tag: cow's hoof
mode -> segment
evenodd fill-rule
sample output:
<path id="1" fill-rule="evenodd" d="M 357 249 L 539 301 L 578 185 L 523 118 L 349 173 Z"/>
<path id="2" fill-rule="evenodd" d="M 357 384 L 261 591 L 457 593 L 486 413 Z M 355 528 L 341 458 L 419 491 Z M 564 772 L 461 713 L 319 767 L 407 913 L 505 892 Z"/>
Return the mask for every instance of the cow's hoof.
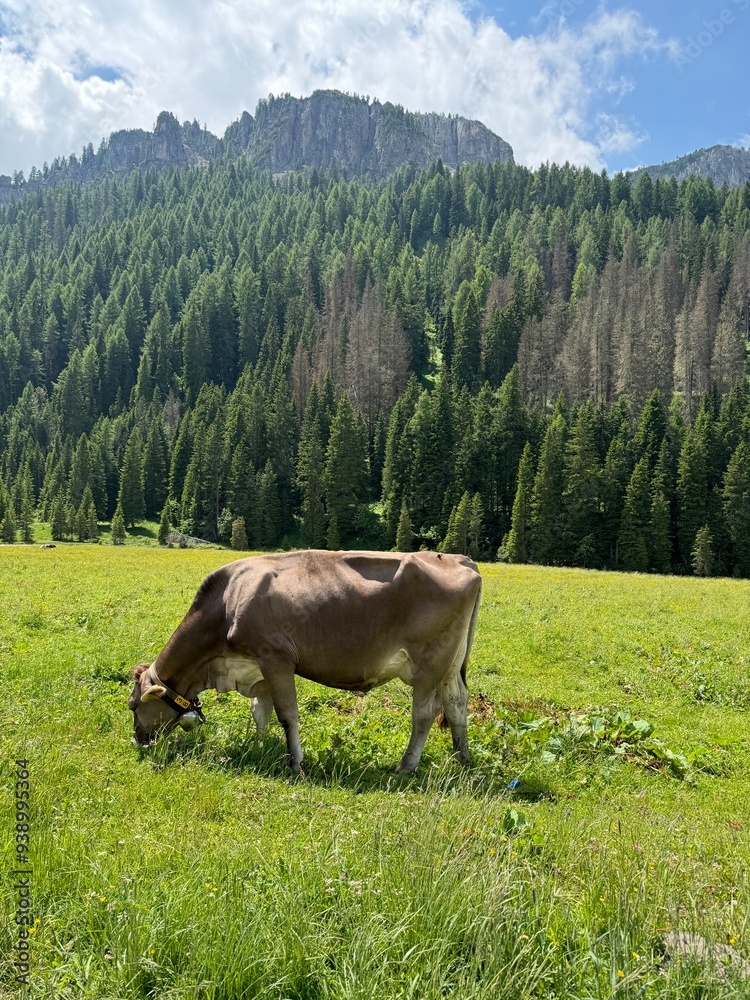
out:
<path id="1" fill-rule="evenodd" d="M 407 761 L 402 760 L 396 769 L 395 774 L 409 774 L 414 773 L 417 769 L 418 764 Z"/>

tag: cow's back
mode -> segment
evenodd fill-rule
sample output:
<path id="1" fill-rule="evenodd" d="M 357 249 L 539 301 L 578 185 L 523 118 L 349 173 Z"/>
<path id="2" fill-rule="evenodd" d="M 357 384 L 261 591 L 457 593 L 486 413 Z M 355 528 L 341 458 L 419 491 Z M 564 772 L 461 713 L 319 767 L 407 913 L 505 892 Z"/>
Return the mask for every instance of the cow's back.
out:
<path id="1" fill-rule="evenodd" d="M 475 564 L 464 556 L 421 554 L 310 551 L 255 557 L 229 564 L 225 596 L 228 642 L 239 654 L 261 660 L 264 654 L 292 655 L 299 674 L 335 687 L 366 688 L 387 679 L 387 663 L 416 662 L 440 640 L 446 646 L 466 630 L 482 584 Z"/>

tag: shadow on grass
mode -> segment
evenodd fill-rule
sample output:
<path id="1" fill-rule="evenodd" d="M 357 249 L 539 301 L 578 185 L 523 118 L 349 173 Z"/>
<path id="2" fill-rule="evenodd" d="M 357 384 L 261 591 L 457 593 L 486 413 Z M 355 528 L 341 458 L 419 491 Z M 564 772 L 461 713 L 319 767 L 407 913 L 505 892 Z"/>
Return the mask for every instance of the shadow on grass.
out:
<path id="1" fill-rule="evenodd" d="M 251 726 L 242 736 L 220 741 L 213 737 L 209 729 L 203 727 L 188 733 L 173 733 L 138 753 L 148 758 L 156 771 L 180 765 L 189 760 L 198 762 L 210 769 L 239 773 L 249 771 L 266 778 L 289 783 L 308 782 L 320 787 L 346 789 L 358 794 L 377 792 L 456 792 L 478 798 L 503 797 L 512 800 L 536 801 L 555 798 L 554 790 L 536 775 L 519 781 L 501 767 L 500 762 L 477 758 L 468 769 L 460 766 L 448 751 L 424 752 L 417 772 L 413 774 L 397 774 L 398 754 L 390 761 L 366 761 L 366 750 L 359 753 L 332 740 L 334 745 L 306 751 L 304 773 L 298 777 L 290 772 L 284 739 L 272 733 L 260 741 Z"/>
<path id="2" fill-rule="evenodd" d="M 140 525 L 136 525 L 127 529 L 127 534 L 136 537 L 152 539 L 157 539 L 157 532 L 148 526 Z"/>

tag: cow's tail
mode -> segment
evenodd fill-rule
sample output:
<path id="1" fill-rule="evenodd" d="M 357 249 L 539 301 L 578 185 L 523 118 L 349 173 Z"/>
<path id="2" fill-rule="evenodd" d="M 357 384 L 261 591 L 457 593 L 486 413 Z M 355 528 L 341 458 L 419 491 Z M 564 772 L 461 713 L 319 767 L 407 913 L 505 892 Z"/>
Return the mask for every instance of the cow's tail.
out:
<path id="1" fill-rule="evenodd" d="M 460 670 L 462 680 L 465 687 L 467 684 L 467 667 L 475 632 L 478 617 L 482 588 L 482 580 L 479 576 L 479 587 L 477 593 L 468 628 L 466 649 Z"/>
<path id="2" fill-rule="evenodd" d="M 466 648 L 463 660 L 460 669 L 460 675 L 465 688 L 467 687 L 467 667 L 476 627 L 478 617 L 482 588 L 482 581 L 480 576 L 479 581 L 479 588 L 475 600 L 468 626 Z M 437 721 L 440 728 L 447 728 L 448 724 L 445 713 L 441 711 Z"/>

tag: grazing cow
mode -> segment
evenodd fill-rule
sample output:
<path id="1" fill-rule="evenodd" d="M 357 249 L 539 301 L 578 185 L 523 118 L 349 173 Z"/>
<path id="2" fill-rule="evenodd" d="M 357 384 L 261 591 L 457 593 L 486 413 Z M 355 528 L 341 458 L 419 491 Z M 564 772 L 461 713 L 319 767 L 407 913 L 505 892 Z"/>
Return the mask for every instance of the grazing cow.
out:
<path id="1" fill-rule="evenodd" d="M 129 706 L 134 713 L 135 745 L 146 745 L 158 733 L 179 724 L 188 729 L 203 719 L 198 693 L 211 687 L 222 693 L 235 690 L 252 699 L 252 711 L 259 734 L 264 734 L 272 706 L 285 731 L 292 770 L 299 773 L 303 761 L 299 735 L 295 675 L 343 690 L 367 691 L 397 676 L 413 687 L 412 736 L 397 771 L 412 773 L 417 767 L 431 726 L 441 708 L 451 729 L 454 753 L 463 764 L 468 764 L 466 669 L 479 607 L 482 581 L 475 563 L 465 556 L 412 553 L 302 551 L 246 558 L 226 565 L 209 575 L 199 589 L 192 606 L 154 663 L 136 666 Z"/>

